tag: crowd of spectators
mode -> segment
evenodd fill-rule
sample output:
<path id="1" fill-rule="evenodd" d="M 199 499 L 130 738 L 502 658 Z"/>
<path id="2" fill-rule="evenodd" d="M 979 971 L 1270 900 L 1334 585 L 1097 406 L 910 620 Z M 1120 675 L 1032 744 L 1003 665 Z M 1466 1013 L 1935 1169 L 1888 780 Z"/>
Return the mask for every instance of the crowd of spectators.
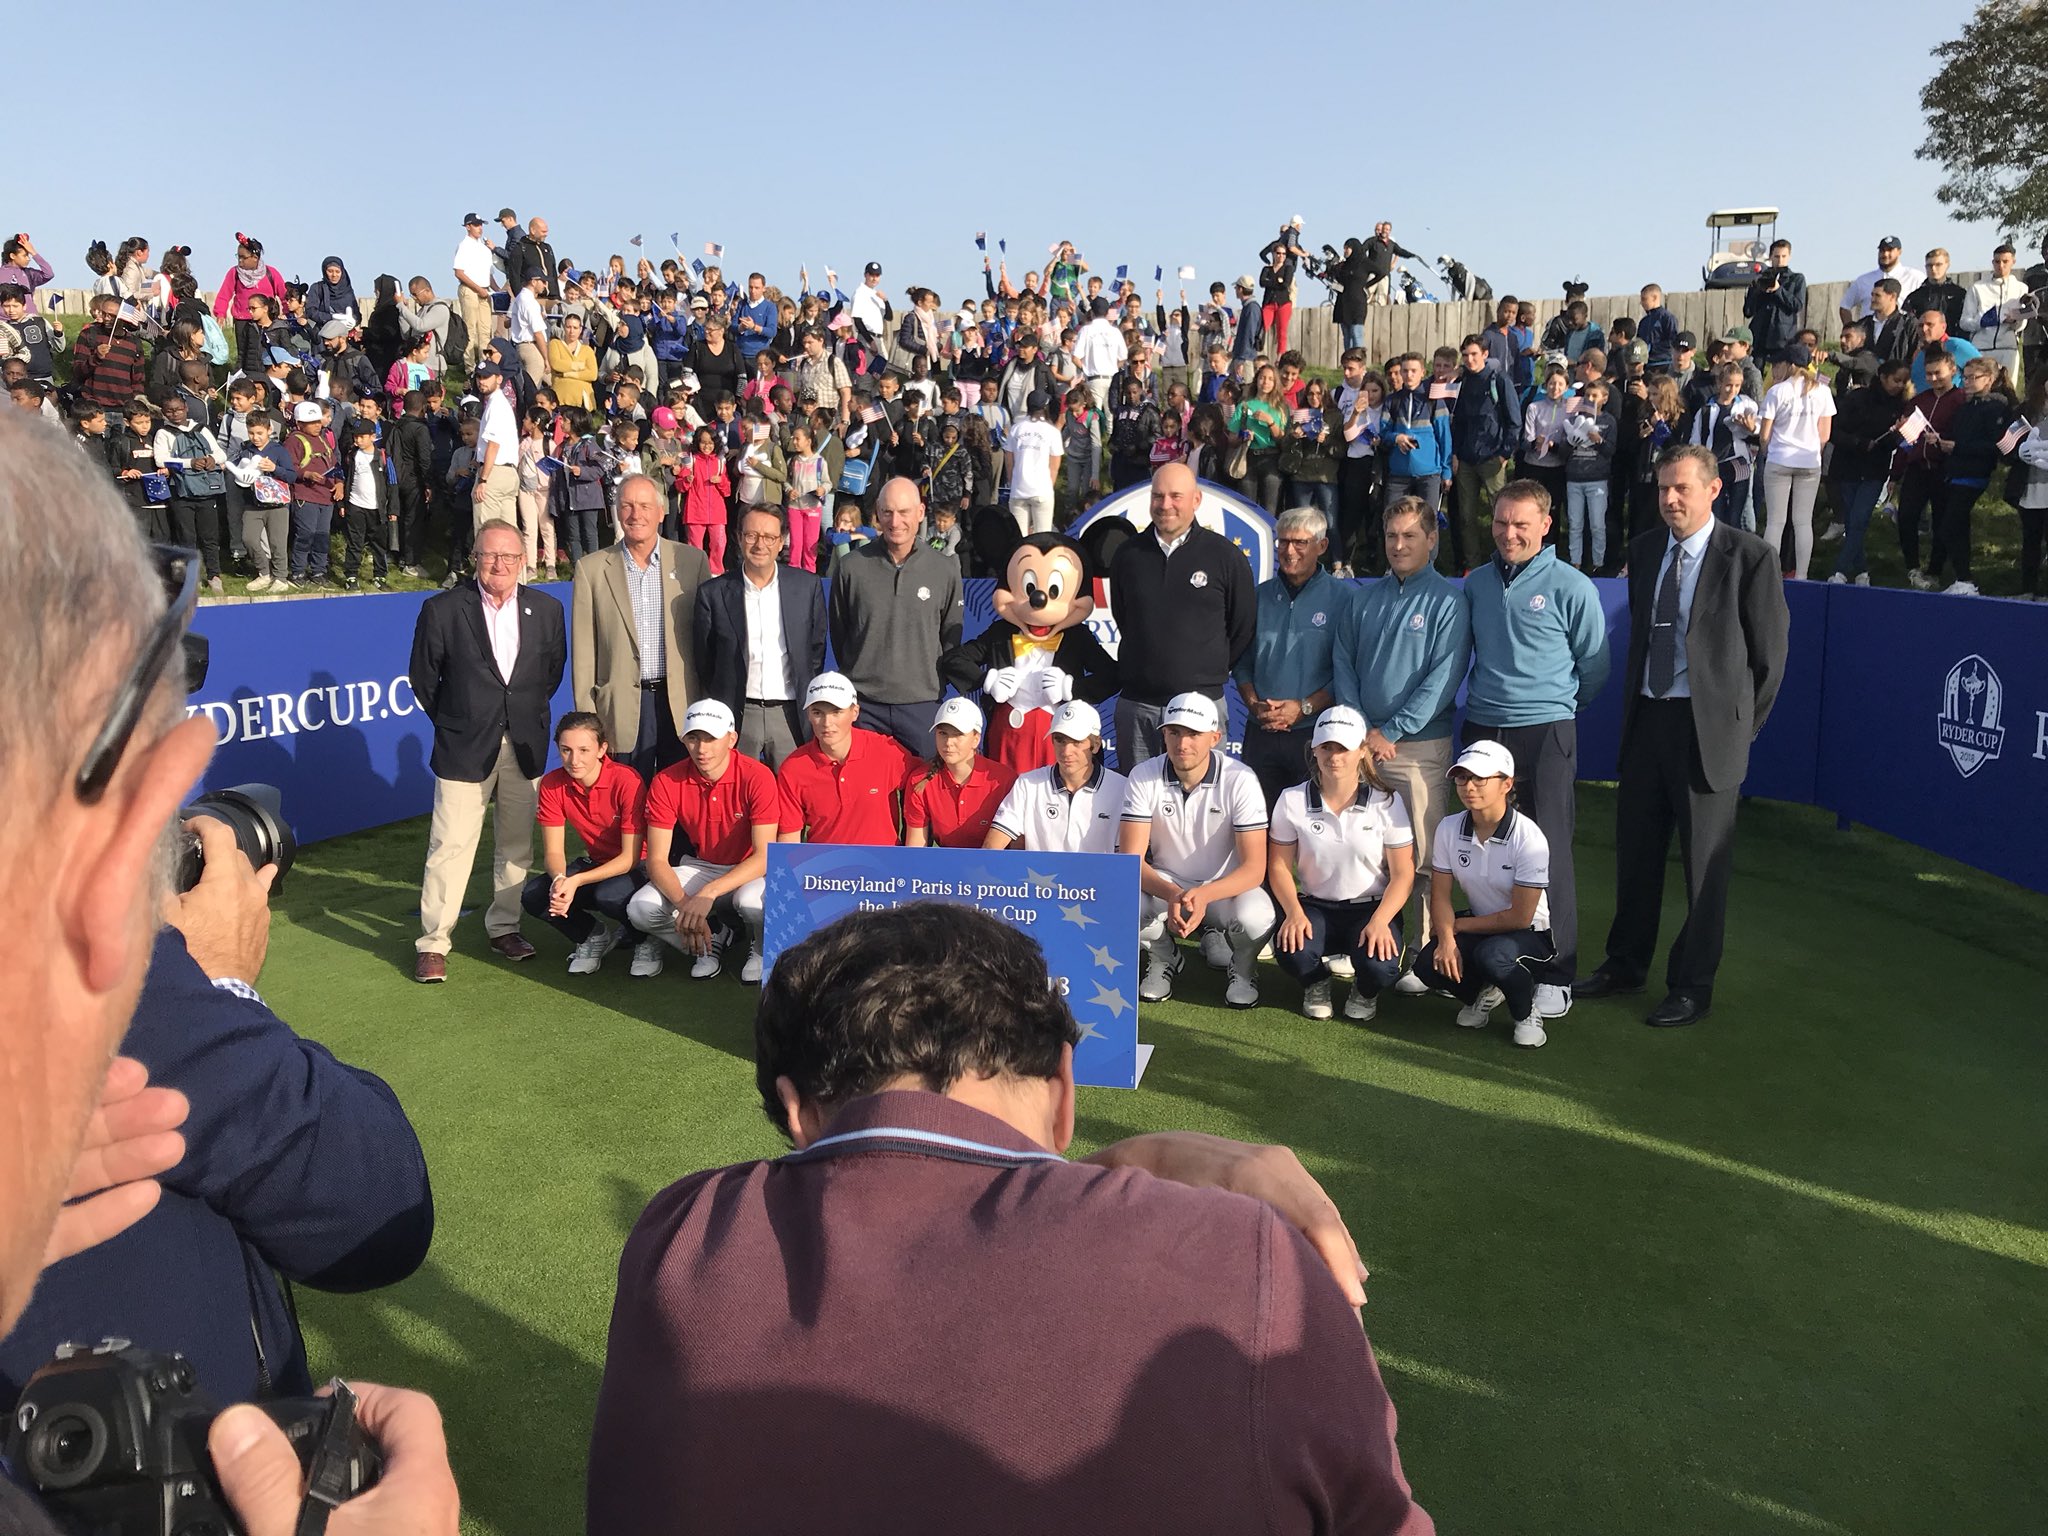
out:
<path id="1" fill-rule="evenodd" d="M 1419 494 L 1444 520 L 1443 563 L 1455 575 L 1486 558 L 1486 508 L 1508 477 L 1536 479 L 1561 510 L 1554 542 L 1582 570 L 1619 575 L 1627 541 L 1654 521 L 1654 459 L 1670 441 L 1708 445 L 1725 466 L 1722 515 L 1778 544 L 1787 577 L 1807 576 L 1817 542 L 1838 542 L 1829 577 L 1867 582 L 1868 522 L 1893 518 L 1908 582 L 1973 593 L 1969 505 L 1993 486 L 2021 512 L 2020 592 L 2038 596 L 2042 514 L 2048 504 L 2040 300 L 2048 258 L 2019 275 L 2009 246 L 1966 288 L 1937 248 L 1915 269 L 1888 236 L 1824 333 L 1782 239 L 1743 301 L 1745 321 L 1704 339 L 1678 327 L 1653 283 L 1635 314 L 1596 319 L 1581 296 L 1539 330 L 1534 303 L 1506 295 L 1483 330 L 1427 355 L 1369 356 L 1364 321 L 1402 248 L 1386 223 L 1317 259 L 1288 224 L 1237 282 L 1144 297 L 1126 267 L 1107 279 L 1065 240 L 1020 277 L 984 254 L 981 290 L 950 307 L 921 285 L 892 298 L 874 261 L 847 290 L 835 271 L 777 287 L 758 271 L 729 280 L 719 257 L 610 258 L 584 268 L 555 253 L 546 219 L 466 215 L 444 297 L 431 278 L 378 276 L 361 295 L 342 256 L 324 257 L 314 282 L 288 282 L 249 236 L 209 298 L 189 267 L 189 247 L 93 246 L 91 321 L 69 349 L 69 383 L 54 390 L 67 333 L 36 305 L 54 270 L 25 234 L 8 240 L 0 267 L 0 355 L 16 405 L 64 415 L 106 460 L 151 531 L 202 550 L 210 585 L 239 565 L 256 593 L 422 576 L 429 559 L 452 580 L 467 566 L 474 527 L 496 515 L 522 527 L 530 575 L 549 576 L 615 536 L 618 485 L 645 472 L 663 488 L 666 531 L 699 546 L 721 572 L 746 508 L 784 507 L 792 524 L 788 562 L 820 570 L 873 536 L 874 493 L 891 476 L 916 482 L 927 502 L 925 535 L 975 575 L 994 574 L 973 533 L 991 515 L 1040 532 L 1174 461 L 1277 512 L 1313 504 L 1332 522 L 1330 567 L 1366 576 L 1382 570 L 1378 518 L 1402 494 Z M 1327 287 L 1344 346 L 1338 378 L 1314 377 L 1289 341 L 1298 288 L 1311 272 Z M 1963 398 L 1980 398 L 1958 440 L 1944 429 Z M 1927 367 L 1937 351 L 1957 365 L 1946 386 Z M 499 411 L 473 375 L 494 363 Z M 1978 389 L 1967 366 L 1981 351 L 1993 369 Z M 271 418 L 268 441 L 252 445 L 251 415 Z M 1904 395 L 1884 367 L 1910 366 Z"/>

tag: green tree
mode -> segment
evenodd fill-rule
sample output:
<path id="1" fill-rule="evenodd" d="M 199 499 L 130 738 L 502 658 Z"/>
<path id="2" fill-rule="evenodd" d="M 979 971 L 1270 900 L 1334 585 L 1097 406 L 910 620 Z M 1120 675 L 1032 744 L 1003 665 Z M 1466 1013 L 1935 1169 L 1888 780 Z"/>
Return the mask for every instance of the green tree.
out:
<path id="1" fill-rule="evenodd" d="M 1920 102 L 1929 130 L 1917 156 L 1938 163 L 1947 175 L 1936 195 L 1962 218 L 1993 220 L 2016 236 L 2048 232 L 2048 0 L 1984 0 L 1960 35 L 1934 50 L 1941 67 L 1921 92 Z"/>

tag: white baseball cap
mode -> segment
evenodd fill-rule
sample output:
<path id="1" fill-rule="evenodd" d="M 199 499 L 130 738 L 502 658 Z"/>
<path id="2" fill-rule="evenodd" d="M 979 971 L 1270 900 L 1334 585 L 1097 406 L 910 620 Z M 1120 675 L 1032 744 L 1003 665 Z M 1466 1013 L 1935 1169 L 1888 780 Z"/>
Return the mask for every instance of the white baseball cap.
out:
<path id="1" fill-rule="evenodd" d="M 979 733 L 985 728 L 982 713 L 972 701 L 962 696 L 956 696 L 945 701 L 935 715 L 933 725 L 934 730 L 942 726 L 949 726 L 958 731 Z"/>
<path id="2" fill-rule="evenodd" d="M 1480 740 L 1470 744 L 1461 751 L 1452 766 L 1452 772 L 1464 771 L 1478 777 L 1514 777 L 1516 771 L 1513 755 L 1502 743 L 1491 740 Z"/>
<path id="3" fill-rule="evenodd" d="M 681 734 L 686 737 L 691 734 L 700 732 L 713 737 L 720 737 L 736 731 L 735 719 L 729 706 L 717 699 L 700 699 L 689 706 L 683 719 Z"/>
<path id="4" fill-rule="evenodd" d="M 1215 701 L 1202 693 L 1186 692 L 1176 696 L 1169 702 L 1162 719 L 1162 726 L 1174 726 L 1197 732 L 1212 732 L 1220 729 L 1219 714 Z"/>
<path id="5" fill-rule="evenodd" d="M 824 672 L 813 679 L 806 691 L 803 705 L 807 709 L 815 704 L 824 703 L 836 709 L 850 708 L 857 704 L 857 694 L 849 679 L 839 672 Z"/>
<path id="6" fill-rule="evenodd" d="M 1347 750 L 1356 750 L 1364 743 L 1368 730 L 1367 722 L 1357 710 L 1339 705 L 1327 709 L 1318 717 L 1312 738 L 1312 746 L 1334 743 Z"/>
<path id="7" fill-rule="evenodd" d="M 1054 712 L 1049 729 L 1050 734 L 1071 740 L 1082 741 L 1102 735 L 1102 722 L 1097 708 L 1085 701 L 1076 699 L 1065 702 Z"/>

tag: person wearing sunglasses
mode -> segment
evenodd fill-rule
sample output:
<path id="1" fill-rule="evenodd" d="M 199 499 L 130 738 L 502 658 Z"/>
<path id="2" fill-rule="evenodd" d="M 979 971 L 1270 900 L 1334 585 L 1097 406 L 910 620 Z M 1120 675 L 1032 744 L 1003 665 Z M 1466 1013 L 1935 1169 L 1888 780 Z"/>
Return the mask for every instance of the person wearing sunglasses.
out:
<path id="1" fill-rule="evenodd" d="M 0 1277 L 0 1334 L 17 1321 L 43 1267 L 125 1231 L 157 1204 L 156 1177 L 183 1159 L 184 1095 L 148 1086 L 145 1068 L 115 1057 L 149 964 L 169 880 L 159 852 L 172 819 L 209 759 L 214 733 L 205 716 L 185 717 L 180 637 L 197 603 L 201 564 L 193 550 L 151 552 L 110 480 L 60 432 L 0 412 L 0 567 L 9 574 L 9 601 L 0 607 L 0 679 L 15 702 L 0 718 L 0 773 L 8 803 L 27 811 L 0 819 L 0 849 L 12 877 L 0 899 L 0 957 L 10 981 L 0 1043 L 11 1068 L 0 1089 Z M 436 1406 L 420 1393 L 358 1383 L 359 1421 L 384 1454 L 383 1480 L 326 1521 L 330 1536 L 403 1529 L 456 1536 L 459 1502 Z M 211 1426 L 208 1445 L 223 1492 L 245 1531 L 291 1531 L 304 1497 L 296 1452 L 264 1413 L 248 1406 L 226 1410 Z M 52 1518 L 12 1479 L 0 1479 L 0 1530 L 54 1534 Z"/>

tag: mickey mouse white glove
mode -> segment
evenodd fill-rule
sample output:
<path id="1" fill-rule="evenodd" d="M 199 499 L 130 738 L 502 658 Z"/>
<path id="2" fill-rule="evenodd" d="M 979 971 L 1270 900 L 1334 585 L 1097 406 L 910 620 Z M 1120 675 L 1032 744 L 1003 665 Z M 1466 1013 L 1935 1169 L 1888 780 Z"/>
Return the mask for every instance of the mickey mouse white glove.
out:
<path id="1" fill-rule="evenodd" d="M 983 685 L 984 689 L 992 699 L 999 703 L 1010 701 L 1017 693 L 1022 680 L 1018 669 L 1013 666 L 998 669 L 993 667 L 986 673 Z"/>

